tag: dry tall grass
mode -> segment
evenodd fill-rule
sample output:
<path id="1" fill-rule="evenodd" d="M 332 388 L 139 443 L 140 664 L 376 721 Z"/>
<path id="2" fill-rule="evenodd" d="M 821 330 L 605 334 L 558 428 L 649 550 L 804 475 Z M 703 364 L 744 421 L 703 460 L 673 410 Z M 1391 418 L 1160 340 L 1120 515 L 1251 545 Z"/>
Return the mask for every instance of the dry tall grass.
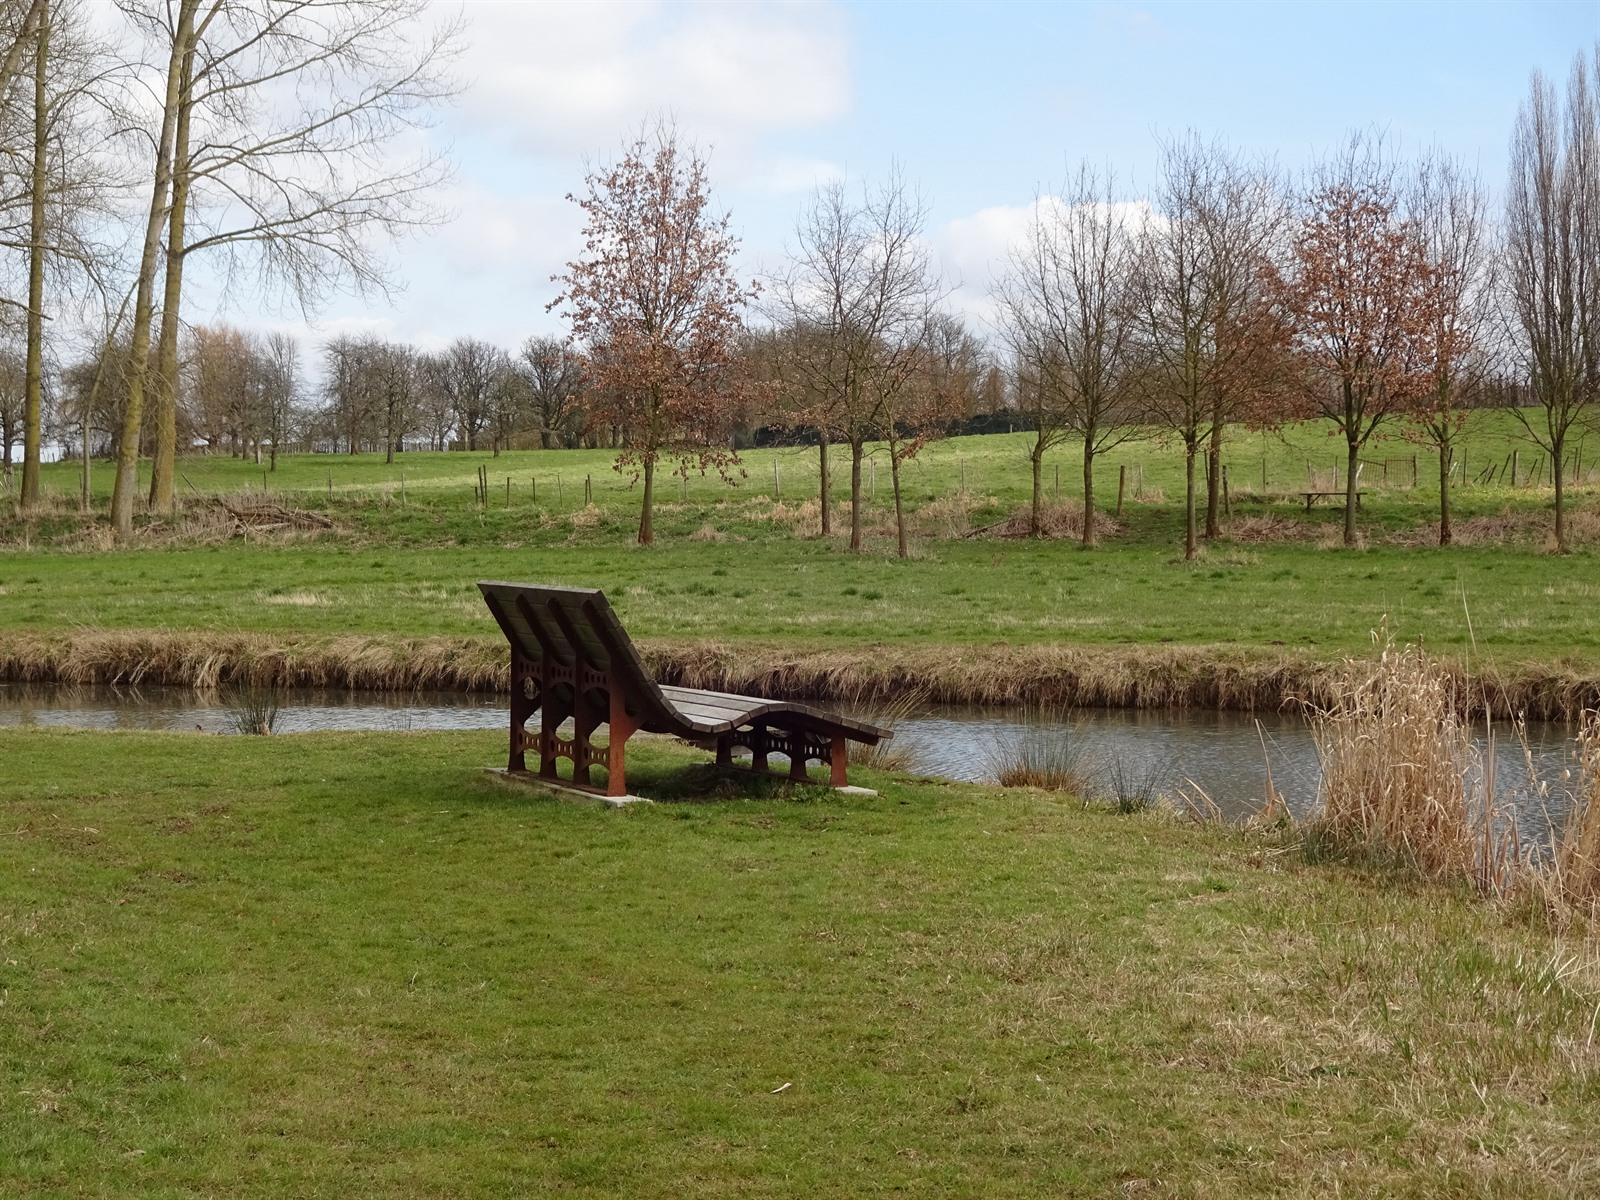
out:
<path id="1" fill-rule="evenodd" d="M 1385 638 L 1376 664 L 1350 662 L 1332 705 L 1310 708 L 1310 724 L 1323 769 L 1319 813 L 1304 829 L 1308 844 L 1396 859 L 1433 879 L 1472 879 L 1488 889 L 1501 880 L 1500 832 L 1508 825 L 1497 818 L 1492 791 L 1493 777 L 1461 714 L 1465 709 L 1455 676 L 1439 668 L 1418 647 L 1397 648 Z"/>
<path id="2" fill-rule="evenodd" d="M 1301 825 L 1302 845 L 1312 858 L 1332 854 L 1400 864 L 1432 880 L 1469 884 L 1484 895 L 1533 900 L 1560 924 L 1576 914 L 1592 921 L 1600 914 L 1600 712 L 1584 712 L 1570 772 L 1572 811 L 1554 828 L 1547 847 L 1525 844 L 1514 813 L 1500 807 L 1493 730 L 1478 733 L 1462 714 L 1471 707 L 1461 693 L 1461 680 L 1415 647 L 1397 648 L 1385 638 L 1377 662 L 1350 663 L 1332 704 L 1311 709 L 1310 720 L 1323 771 L 1318 814 Z M 1525 733 L 1521 744 L 1537 796 L 1549 796 L 1549 782 L 1538 780 Z"/>
<path id="3" fill-rule="evenodd" d="M 1329 707 L 1339 694 L 1344 668 L 1290 650 L 1269 654 L 1206 646 L 938 645 L 793 651 L 712 640 L 641 641 L 641 654 L 660 682 L 715 690 L 874 705 L 916 691 L 929 703 L 1005 706 L 1158 708 L 1269 711 L 1302 704 Z M 231 682 L 384 690 L 446 689 L 491 692 L 509 687 L 504 645 L 496 636 L 407 638 L 382 635 L 324 637 L 206 632 L 81 630 L 69 633 L 0 632 L 0 680 L 45 683 L 154 683 L 206 687 Z M 1532 719 L 1575 720 L 1585 711 L 1600 708 L 1600 676 L 1560 664 L 1531 664 L 1490 678 L 1473 676 L 1453 660 L 1434 660 L 1472 711 Z"/>
<path id="4" fill-rule="evenodd" d="M 1565 823 L 1553 839 L 1552 851 L 1545 866 L 1542 879 L 1536 879 L 1556 908 L 1567 907 L 1579 910 L 1592 919 L 1600 915 L 1600 712 L 1585 713 L 1576 744 L 1576 761 L 1573 768 L 1576 785 L 1572 790 L 1573 806 Z"/>

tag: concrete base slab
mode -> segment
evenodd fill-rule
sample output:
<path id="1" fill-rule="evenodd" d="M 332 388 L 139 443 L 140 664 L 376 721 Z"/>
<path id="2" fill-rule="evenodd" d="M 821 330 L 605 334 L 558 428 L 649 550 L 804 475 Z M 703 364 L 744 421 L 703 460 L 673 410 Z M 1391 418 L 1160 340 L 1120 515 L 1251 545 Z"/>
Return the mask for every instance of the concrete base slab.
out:
<path id="1" fill-rule="evenodd" d="M 647 798 L 632 795 L 606 796 L 571 786 L 563 782 L 549 780 L 535 773 L 511 771 L 504 768 L 483 768 L 485 776 L 506 787 L 521 790 L 539 792 L 568 802 L 593 804 L 611 808 L 618 808 L 633 804 L 654 802 Z"/>
<path id="2" fill-rule="evenodd" d="M 876 790 L 859 786 L 850 785 L 835 788 L 832 790 L 840 794 L 853 796 L 874 797 L 879 794 Z"/>

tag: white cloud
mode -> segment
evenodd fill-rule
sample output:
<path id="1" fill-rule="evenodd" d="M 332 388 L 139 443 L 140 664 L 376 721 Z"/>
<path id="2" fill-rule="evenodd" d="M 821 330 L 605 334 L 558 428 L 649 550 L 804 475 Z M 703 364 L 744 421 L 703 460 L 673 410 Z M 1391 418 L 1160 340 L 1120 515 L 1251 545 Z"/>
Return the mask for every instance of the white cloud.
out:
<path id="1" fill-rule="evenodd" d="M 765 131 L 810 127 L 843 115 L 850 99 L 848 52 L 842 22 L 832 8 L 820 4 L 663 6 L 651 3 L 554 3 L 480 3 L 469 8 L 468 49 L 461 68 L 469 83 L 461 108 L 475 125 L 501 129 L 524 148 L 544 152 L 598 151 L 616 144 L 625 132 L 653 114 L 672 113 L 693 137 L 732 149 Z"/>
<path id="2" fill-rule="evenodd" d="M 1062 210 L 1065 202 L 1055 195 L 1043 195 L 1026 204 L 991 206 L 947 222 L 935 232 L 933 243 L 947 283 L 953 288 L 949 303 L 975 322 L 986 327 L 992 326 L 997 313 L 991 295 L 994 284 L 1007 268 L 1012 249 L 1022 245 L 1042 212 L 1047 216 Z M 1110 209 L 1123 225 L 1136 233 L 1155 217 L 1147 199 L 1112 202 Z"/>

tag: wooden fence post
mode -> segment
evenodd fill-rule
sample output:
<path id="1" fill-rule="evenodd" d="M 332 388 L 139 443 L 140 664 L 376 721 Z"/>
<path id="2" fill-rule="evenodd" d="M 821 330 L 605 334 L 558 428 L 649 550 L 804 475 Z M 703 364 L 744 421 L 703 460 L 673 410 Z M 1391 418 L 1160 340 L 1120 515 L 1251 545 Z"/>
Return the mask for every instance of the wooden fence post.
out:
<path id="1" fill-rule="evenodd" d="M 512 481 L 511 476 L 507 475 L 505 482 L 506 509 L 510 509 L 511 505 Z"/>
<path id="2" fill-rule="evenodd" d="M 1119 466 L 1119 480 L 1115 515 L 1120 518 L 1123 514 L 1127 469 L 1125 464 Z"/>
<path id="3" fill-rule="evenodd" d="M 1221 468 L 1221 483 L 1224 515 L 1231 519 L 1232 514 L 1231 507 L 1231 498 L 1229 484 L 1229 470 L 1225 463 Z"/>
<path id="4" fill-rule="evenodd" d="M 585 507 L 592 506 L 592 475 L 586 473 L 585 480 Z"/>

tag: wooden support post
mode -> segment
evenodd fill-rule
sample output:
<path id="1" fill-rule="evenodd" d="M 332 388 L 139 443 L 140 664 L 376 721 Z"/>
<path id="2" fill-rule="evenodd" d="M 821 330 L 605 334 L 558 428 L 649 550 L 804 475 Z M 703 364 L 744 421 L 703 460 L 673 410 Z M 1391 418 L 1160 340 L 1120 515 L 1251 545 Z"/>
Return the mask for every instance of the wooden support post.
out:
<path id="1" fill-rule="evenodd" d="M 534 711 L 533 703 L 526 696 L 526 685 L 530 678 L 529 663 L 514 647 L 511 653 L 511 684 L 508 771 L 526 771 L 525 752 L 527 736 L 526 723 Z"/>
<path id="2" fill-rule="evenodd" d="M 752 753 L 752 769 L 758 771 L 766 771 L 768 766 L 768 750 L 767 727 L 763 724 L 757 723 L 752 728 L 751 745 Z"/>
<path id="3" fill-rule="evenodd" d="M 588 787 L 592 786 L 590 766 L 587 760 L 592 748 L 592 733 L 600 722 L 601 714 L 595 712 L 592 700 L 575 679 L 574 684 L 573 715 L 574 724 L 573 743 L 573 782 L 575 786 Z"/>
<path id="4" fill-rule="evenodd" d="M 607 795 L 613 797 L 623 796 L 627 794 L 625 766 L 625 749 L 627 741 L 637 729 L 637 725 L 626 711 L 625 703 L 620 689 L 613 685 L 609 690 L 608 734 L 607 757 Z"/>
<path id="5" fill-rule="evenodd" d="M 585 480 L 585 507 L 592 505 L 592 475 L 586 473 Z"/>
<path id="6" fill-rule="evenodd" d="M 1054 496 L 1058 501 L 1060 497 L 1060 463 L 1054 464 Z"/>
<path id="7" fill-rule="evenodd" d="M 558 779 L 556 744 L 560 727 L 566 715 L 558 709 L 546 657 L 541 659 L 540 710 L 541 723 L 539 740 L 540 758 L 539 774 L 546 779 Z"/>
<path id="8" fill-rule="evenodd" d="M 809 778 L 806 767 L 805 738 L 803 733 L 789 730 L 790 761 L 789 778 L 795 781 L 805 781 Z"/>
<path id="9" fill-rule="evenodd" d="M 831 738 L 830 753 L 830 785 L 836 788 L 847 787 L 847 746 L 845 736 L 836 734 Z"/>
<path id="10" fill-rule="evenodd" d="M 1419 462 L 1417 454 L 1413 454 L 1412 459 L 1412 487 L 1415 488 L 1419 485 Z"/>
<path id="11" fill-rule="evenodd" d="M 537 476 L 530 476 L 530 492 L 533 503 L 537 503 Z"/>
<path id="12" fill-rule="evenodd" d="M 1123 513 L 1127 471 L 1126 464 L 1120 464 L 1119 468 L 1118 487 L 1115 515 L 1120 518 Z"/>
<path id="13" fill-rule="evenodd" d="M 1224 514 L 1228 518 L 1232 517 L 1231 504 L 1231 496 L 1229 486 L 1229 471 L 1228 466 L 1224 464 L 1221 468 L 1221 484 Z"/>
<path id="14" fill-rule="evenodd" d="M 716 740 L 716 765 L 720 768 L 728 768 L 732 766 L 732 746 L 730 734 L 722 734 Z"/>
<path id="15" fill-rule="evenodd" d="M 1519 449 L 1513 448 L 1511 455 L 1511 464 L 1510 481 L 1513 488 L 1520 486 L 1519 479 Z"/>
<path id="16" fill-rule="evenodd" d="M 508 474 L 505 481 L 505 505 L 508 510 L 511 506 L 512 480 Z"/>

